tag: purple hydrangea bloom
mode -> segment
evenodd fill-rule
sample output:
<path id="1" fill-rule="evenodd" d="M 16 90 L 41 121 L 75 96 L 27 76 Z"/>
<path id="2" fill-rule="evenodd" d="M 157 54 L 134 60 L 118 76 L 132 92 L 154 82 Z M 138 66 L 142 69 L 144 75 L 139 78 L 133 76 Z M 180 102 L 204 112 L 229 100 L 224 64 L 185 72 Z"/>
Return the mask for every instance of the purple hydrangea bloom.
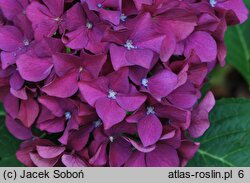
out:
<path id="1" fill-rule="evenodd" d="M 90 105 L 96 108 L 97 113 L 100 117 L 104 124 L 105 129 L 108 129 L 114 125 L 122 121 L 125 117 L 127 112 L 135 111 L 143 104 L 147 97 L 138 92 L 134 86 L 129 83 L 128 76 L 128 69 L 123 68 L 117 72 L 114 72 L 105 77 L 101 77 L 94 81 L 88 82 L 80 82 L 79 85 L 80 91 L 83 96 Z M 109 105 L 109 108 L 105 107 Z"/>

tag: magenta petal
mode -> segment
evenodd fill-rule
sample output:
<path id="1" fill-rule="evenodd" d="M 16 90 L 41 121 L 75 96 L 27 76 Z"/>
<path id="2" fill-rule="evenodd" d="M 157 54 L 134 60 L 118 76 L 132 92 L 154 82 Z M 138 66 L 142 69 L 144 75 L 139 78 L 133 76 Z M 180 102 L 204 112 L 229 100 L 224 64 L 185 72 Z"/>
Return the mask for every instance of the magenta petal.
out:
<path id="1" fill-rule="evenodd" d="M 177 75 L 170 71 L 165 70 L 160 72 L 159 72 L 155 75 L 150 78 L 149 77 L 148 84 L 148 91 L 149 91 L 151 95 L 158 97 L 156 98 L 161 98 L 166 96 L 170 93 L 176 88 L 177 84 Z"/>
<path id="2" fill-rule="evenodd" d="M 49 9 L 52 14 L 56 17 L 60 17 L 64 10 L 64 0 L 55 0 L 53 1 L 49 0 L 43 0 L 43 1 Z"/>
<path id="3" fill-rule="evenodd" d="M 81 25 L 86 24 L 86 20 L 85 13 L 83 10 L 83 8 L 81 4 L 79 3 L 77 3 L 68 10 L 66 12 L 64 15 L 65 19 L 65 24 L 67 25 L 65 25 L 67 30 L 73 30 L 77 28 L 83 26 Z"/>
<path id="4" fill-rule="evenodd" d="M 215 100 L 213 95 L 212 92 L 208 92 L 208 93 L 204 98 L 198 107 L 193 110 L 192 113 L 192 117 L 191 124 L 188 130 L 191 136 L 195 138 L 199 137 L 204 134 L 207 129 L 208 129 L 210 125 L 208 113 L 209 113 L 215 104 Z"/>
<path id="5" fill-rule="evenodd" d="M 3 102 L 5 110 L 11 117 L 15 119 L 17 117 L 19 110 L 20 105 L 19 103 L 19 99 L 14 96 L 13 95 L 9 93 L 10 94 L 8 94 L 4 97 L 4 101 Z"/>
<path id="6" fill-rule="evenodd" d="M 178 167 L 179 165 L 179 158 L 177 153 L 175 149 L 165 144 L 159 144 L 155 150 L 151 152 L 146 154 L 146 162 L 148 167 Z"/>
<path id="7" fill-rule="evenodd" d="M 113 11 L 102 9 L 101 9 L 100 13 L 100 17 L 101 17 L 106 20 L 114 24 L 114 25 L 118 25 L 120 22 L 120 13 L 121 15 L 120 11 Z"/>
<path id="8" fill-rule="evenodd" d="M 56 74 L 61 77 L 62 76 L 66 74 L 72 70 L 79 70 L 81 66 L 81 58 L 76 56 L 63 53 L 57 53 L 53 55 L 52 59 L 53 61 Z"/>
<path id="9" fill-rule="evenodd" d="M 126 120 L 128 123 L 138 123 L 140 119 L 142 119 L 145 115 L 146 112 L 144 108 L 146 107 L 144 106 L 143 106 L 133 114 L 127 117 Z"/>
<path id="10" fill-rule="evenodd" d="M 155 150 L 156 146 L 155 144 L 151 146 L 145 147 L 140 143 L 133 140 L 129 138 L 125 137 L 123 138 L 128 141 L 130 143 L 131 143 L 132 146 L 139 151 L 144 153 L 148 153 L 154 150 Z"/>
<path id="11" fill-rule="evenodd" d="M 20 148 L 17 150 L 16 155 L 17 160 L 24 164 L 25 166 L 29 167 L 33 167 L 35 166 L 31 159 L 29 154 L 30 152 L 35 150 L 33 146 L 33 141 L 25 141 L 20 144 Z"/>
<path id="12" fill-rule="evenodd" d="M 52 14 L 47 7 L 37 2 L 32 2 L 27 8 L 26 10 L 27 16 L 32 23 L 32 26 L 35 32 L 35 38 L 39 40 L 46 36 L 50 37 L 51 36 L 55 33 L 58 27 L 58 22 L 54 19 L 59 18 L 61 18 L 57 16 L 58 12 L 52 12 L 56 14 L 54 15 L 52 15 Z"/>
<path id="13" fill-rule="evenodd" d="M 0 29 L 0 49 L 9 52 L 18 50 L 18 47 L 23 47 L 23 36 L 19 30 L 16 27 L 12 26 L 1 26 Z"/>
<path id="14" fill-rule="evenodd" d="M 19 90 L 15 90 L 12 88 L 11 87 L 10 92 L 11 94 L 18 98 L 22 100 L 27 100 L 28 98 L 27 91 L 26 93 L 26 88 L 23 88 Z"/>
<path id="15" fill-rule="evenodd" d="M 215 104 L 215 99 L 213 94 L 210 90 L 200 103 L 198 108 L 201 109 L 202 109 L 202 108 L 207 110 L 209 112 L 211 111 Z"/>
<path id="16" fill-rule="evenodd" d="M 122 47 L 112 44 L 111 44 L 110 48 L 110 52 L 112 64 L 115 70 L 119 70 L 121 68 L 125 66 L 129 66 L 134 64 L 128 62 L 126 58 L 126 49 Z"/>
<path id="17" fill-rule="evenodd" d="M 189 160 L 192 159 L 199 148 L 200 147 L 200 143 L 193 142 L 187 139 L 188 140 L 183 140 L 181 146 L 178 150 L 178 151 L 180 155 L 184 160 L 181 161 L 184 163 L 186 163 L 185 160 Z M 182 166 L 184 166 L 187 164 L 182 164 Z"/>
<path id="18" fill-rule="evenodd" d="M 193 107 L 197 101 L 199 96 L 197 94 L 198 90 L 191 84 L 187 82 L 187 83 L 179 87 L 167 96 L 168 101 L 169 101 L 177 107 L 185 109 L 188 109 Z"/>
<path id="19" fill-rule="evenodd" d="M 61 142 L 61 144 L 67 145 L 68 143 L 69 136 L 71 132 L 71 131 L 76 130 L 80 129 L 79 128 L 79 125 L 77 120 L 75 116 L 71 116 L 73 117 L 68 121 L 67 120 L 67 125 L 64 131 L 62 136 L 57 140 L 60 142 Z M 85 140 L 84 138 L 83 140 Z"/>
<path id="20" fill-rule="evenodd" d="M 59 117 L 63 116 L 65 112 L 64 111 L 63 107 L 66 107 L 61 105 L 60 104 L 60 99 L 59 99 L 55 97 L 46 96 L 42 96 L 38 98 L 38 101 L 48 109 L 56 116 Z"/>
<path id="21" fill-rule="evenodd" d="M 126 59 L 128 62 L 129 63 L 133 65 L 137 65 L 145 68 L 150 69 L 152 65 L 153 61 L 154 54 L 153 51 L 152 51 L 148 49 L 135 49 L 126 52 Z"/>
<path id="22" fill-rule="evenodd" d="M 76 155 L 72 155 L 64 154 L 62 157 L 62 161 L 65 166 L 68 167 L 87 167 L 87 164 L 77 156 Z"/>
<path id="23" fill-rule="evenodd" d="M 119 167 L 123 165 L 128 159 L 131 155 L 132 153 L 131 144 L 130 144 L 125 140 L 122 138 L 120 138 L 116 140 L 115 141 L 110 143 L 110 147 L 109 160 L 110 166 L 115 167 Z"/>
<path id="24" fill-rule="evenodd" d="M 17 90 L 21 89 L 24 83 L 24 81 L 20 75 L 19 72 L 16 72 L 11 76 L 10 81 L 11 88 L 12 88 L 16 90 Z"/>
<path id="25" fill-rule="evenodd" d="M 41 167 L 53 167 L 57 162 L 59 158 L 45 159 L 41 157 L 36 153 L 31 153 L 29 154 L 32 161 L 36 166 Z"/>
<path id="26" fill-rule="evenodd" d="M 193 50 L 197 55 L 200 58 L 201 62 L 211 62 L 215 60 L 216 59 L 217 51 L 217 45 L 214 39 L 211 35 L 206 32 L 200 31 L 196 31 L 198 32 L 193 33 L 188 39 L 186 44 L 185 53 L 184 53 L 186 57 L 188 57 L 192 54 Z"/>
<path id="27" fill-rule="evenodd" d="M 71 32 L 65 34 L 63 38 L 63 43 L 67 45 L 67 47 L 74 49 L 82 49 L 86 47 L 88 43 L 89 40 L 87 36 L 87 30 L 84 28 L 81 28 L 77 29 L 75 31 L 71 31 Z"/>
<path id="28" fill-rule="evenodd" d="M 65 147 L 49 146 L 36 146 L 37 151 L 39 155 L 43 158 L 48 159 L 55 158 L 60 155 L 65 151 Z"/>
<path id="29" fill-rule="evenodd" d="M 15 120 L 8 115 L 6 115 L 6 121 L 5 119 L 6 126 L 9 131 L 12 135 L 18 139 L 23 140 L 27 140 L 32 138 L 33 136 L 31 130 L 23 126 L 20 121 L 16 120 Z"/>
<path id="30" fill-rule="evenodd" d="M 140 94 L 136 95 L 124 95 L 126 94 L 117 96 L 117 102 L 121 107 L 127 111 L 134 111 L 138 109 L 145 101 L 146 100 L 146 96 Z"/>
<path id="31" fill-rule="evenodd" d="M 130 71 L 126 68 L 124 68 L 120 69 L 120 70 L 116 72 L 112 72 L 112 73 L 108 75 L 109 82 L 110 84 L 109 89 L 111 89 L 118 93 L 128 93 L 129 89 L 131 85 L 129 84 L 128 75 L 128 71 Z"/>
<path id="32" fill-rule="evenodd" d="M 19 55 L 19 53 L 13 52 L 7 52 L 3 51 L 2 50 L 1 55 L 2 68 L 5 69 L 14 64 L 15 64 L 16 60 Z"/>
<path id="33" fill-rule="evenodd" d="M 160 121 L 155 115 L 151 114 L 150 114 L 140 120 L 138 124 L 138 133 L 141 140 L 144 146 L 147 147 L 147 146 L 155 144 L 160 138 L 163 130 L 162 125 Z"/>
<path id="34" fill-rule="evenodd" d="M 240 23 L 242 23 L 247 20 L 248 16 L 248 10 L 244 4 L 242 0 L 230 0 L 226 1 L 218 2 L 216 6 L 220 7 L 221 8 L 229 11 L 232 10 L 235 14 Z M 229 18 L 229 23 L 231 23 L 230 20 L 230 16 L 226 17 Z"/>
<path id="35" fill-rule="evenodd" d="M 104 124 L 104 128 L 107 129 L 111 128 L 114 125 L 119 123 L 125 118 L 126 114 L 125 110 L 124 110 L 119 106 L 115 100 L 107 98 L 102 98 L 97 100 L 96 105 L 95 105 L 98 116 L 101 118 Z M 110 107 L 107 107 L 108 106 Z"/>
<path id="36" fill-rule="evenodd" d="M 94 166 L 104 166 L 107 162 L 108 158 L 106 150 L 108 149 L 106 149 L 107 147 L 107 143 L 103 143 L 105 144 L 100 145 L 96 152 L 95 153 L 95 154 L 89 161 L 90 164 Z"/>
<path id="37" fill-rule="evenodd" d="M 65 46 L 63 44 L 60 39 L 49 37 L 44 37 L 42 40 L 37 42 L 34 47 L 35 55 L 36 55 L 40 58 L 52 57 L 52 55 L 58 52 L 62 52 Z M 52 61 L 51 62 L 52 64 Z"/>
<path id="38" fill-rule="evenodd" d="M 42 91 L 46 93 L 50 96 L 53 96 L 63 98 L 67 98 L 73 95 L 77 92 L 78 88 L 78 80 L 77 82 L 78 73 L 73 71 L 74 72 L 72 72 L 53 81 L 47 85 L 42 88 Z"/>
<path id="39" fill-rule="evenodd" d="M 146 167 L 145 154 L 141 152 L 137 151 L 136 152 L 135 151 L 126 163 L 125 166 L 128 167 Z"/>
<path id="40" fill-rule="evenodd" d="M 90 134 L 94 127 L 91 125 L 92 126 L 83 127 L 80 129 L 75 131 L 69 136 L 68 145 L 69 146 L 76 150 L 76 151 L 80 151 L 81 150 L 85 147 L 88 142 Z"/>
<path id="41" fill-rule="evenodd" d="M 155 107 L 155 110 L 158 116 L 159 117 L 166 118 L 170 119 L 170 121 L 174 126 L 181 127 L 184 129 L 187 129 L 189 127 L 191 120 L 191 112 L 186 110 L 181 109 L 171 105 L 165 105 L 163 106 Z"/>
<path id="42" fill-rule="evenodd" d="M 85 64 L 84 66 L 87 71 L 95 78 L 98 78 L 99 75 L 102 70 L 102 68 L 105 63 L 107 59 L 107 55 L 103 54 L 95 55 L 86 54 L 82 54 L 80 58 L 85 60 Z"/>
<path id="43" fill-rule="evenodd" d="M 49 58 L 43 58 L 43 59 L 35 57 L 30 56 L 25 54 L 26 55 L 21 55 L 18 59 L 16 63 L 20 74 L 24 80 L 35 82 L 41 81 L 48 77 L 48 76 L 50 73 L 53 66 L 52 60 Z"/>
<path id="44" fill-rule="evenodd" d="M 176 40 L 172 34 L 172 33 L 167 32 L 167 36 L 164 40 L 160 51 L 160 57 L 163 62 L 167 62 L 169 59 L 173 54 L 176 48 Z"/>
<path id="45" fill-rule="evenodd" d="M 59 118 L 51 119 L 38 123 L 37 126 L 40 130 L 46 131 L 52 133 L 56 133 L 63 132 L 63 131 L 65 128 L 65 118 L 63 117 Z"/>
<path id="46" fill-rule="evenodd" d="M 156 53 L 160 53 L 162 45 L 163 42 L 166 36 L 164 35 L 147 35 L 144 39 L 137 43 L 137 45 L 141 48 L 146 48 L 156 52 Z"/>
<path id="47" fill-rule="evenodd" d="M 39 106 L 35 100 L 31 98 L 27 99 L 29 100 L 25 100 L 21 101 L 20 109 L 18 114 L 17 118 L 21 120 L 24 125 L 24 126 L 28 127 L 28 128 L 32 126 L 39 113 Z"/>
<path id="48" fill-rule="evenodd" d="M 151 5 L 153 1 L 151 0 L 133 0 L 135 5 L 138 10 L 140 10 L 143 4 L 147 5 Z"/>
<path id="49" fill-rule="evenodd" d="M 23 9 L 22 5 L 23 3 L 18 2 L 20 1 L 14 0 L 7 0 L 9 1 L 4 0 L 0 0 L 0 4 L 1 10 L 6 18 L 10 20 L 11 20 L 17 15 L 21 13 L 22 13 Z"/>
<path id="50" fill-rule="evenodd" d="M 97 85 L 92 82 L 79 82 L 79 89 L 81 93 L 89 104 L 92 106 L 94 106 L 96 101 L 99 99 L 108 95 L 108 81 L 105 79 L 99 79 L 97 83 Z M 106 93 L 102 90 L 99 87 L 102 85 L 107 88 L 106 89 L 107 93 Z"/>

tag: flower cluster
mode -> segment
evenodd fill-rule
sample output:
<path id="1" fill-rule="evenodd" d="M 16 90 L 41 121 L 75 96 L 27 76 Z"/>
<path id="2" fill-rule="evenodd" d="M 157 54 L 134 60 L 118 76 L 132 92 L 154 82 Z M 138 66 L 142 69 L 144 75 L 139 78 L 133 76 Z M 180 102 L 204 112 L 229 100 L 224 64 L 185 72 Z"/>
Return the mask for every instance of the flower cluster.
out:
<path id="1" fill-rule="evenodd" d="M 248 12 L 241 0 L 80 0 L 0 0 L 0 48 L 1 52 L 0 71 L 0 99 L 3 103 L 6 111 L 6 127 L 17 139 L 24 140 L 16 154 L 18 160 L 27 166 L 110 166 L 114 167 L 127 166 L 148 167 L 161 166 L 185 166 L 199 148 L 199 144 L 190 140 L 201 136 L 209 127 L 208 114 L 214 106 L 215 101 L 212 93 L 208 92 L 200 102 L 201 94 L 200 90 L 206 80 L 207 75 L 217 63 L 224 65 L 226 50 L 224 43 L 224 34 L 228 25 L 233 25 L 244 22 L 247 18 Z"/>

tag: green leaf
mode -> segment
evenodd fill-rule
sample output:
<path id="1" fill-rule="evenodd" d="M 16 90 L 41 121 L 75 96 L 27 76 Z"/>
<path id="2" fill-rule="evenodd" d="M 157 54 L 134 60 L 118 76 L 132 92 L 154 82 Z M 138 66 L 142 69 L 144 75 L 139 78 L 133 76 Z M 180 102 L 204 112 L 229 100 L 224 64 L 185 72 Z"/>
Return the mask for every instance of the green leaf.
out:
<path id="1" fill-rule="evenodd" d="M 1 147 L 0 154 L 0 167 L 9 167 L 18 166 L 22 166 L 21 164 L 16 158 L 15 154 L 17 149 L 18 149 L 20 142 L 11 135 L 6 128 L 4 124 L 4 117 L 2 116 L 0 116 L 0 149 Z"/>
<path id="2" fill-rule="evenodd" d="M 224 99 L 219 101 L 218 101 L 215 107 L 210 115 L 211 126 L 204 136 L 198 140 L 201 144 L 200 148 L 193 159 L 190 161 L 189 166 L 210 166 L 208 167 L 217 166 L 215 167 L 222 166 L 250 166 L 250 113 L 250 99 Z"/>
<path id="3" fill-rule="evenodd" d="M 249 32 L 250 28 L 250 19 L 242 25 L 240 25 L 229 28 L 226 34 L 226 38 L 225 39 L 228 50 L 227 57 L 227 62 L 236 68 L 242 75 L 246 80 L 250 87 L 250 36 Z M 249 0 L 245 0 L 245 2 L 249 9 L 250 9 L 250 2 Z"/>
<path id="4" fill-rule="evenodd" d="M 0 102 L 0 117 L 4 117 L 5 115 L 4 109 L 2 104 Z"/>
<path id="5" fill-rule="evenodd" d="M 71 48 L 66 47 L 68 48 L 66 48 L 66 53 L 71 53 Z"/>

